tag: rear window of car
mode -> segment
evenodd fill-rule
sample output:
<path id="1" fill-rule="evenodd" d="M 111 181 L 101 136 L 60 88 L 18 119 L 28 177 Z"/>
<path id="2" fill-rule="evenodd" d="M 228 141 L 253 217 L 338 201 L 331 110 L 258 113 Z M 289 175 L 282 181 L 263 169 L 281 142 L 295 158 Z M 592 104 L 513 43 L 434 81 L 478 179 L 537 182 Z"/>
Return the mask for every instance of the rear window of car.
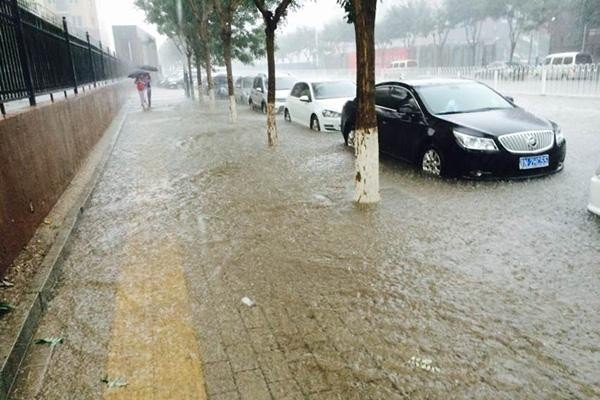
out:
<path id="1" fill-rule="evenodd" d="M 561 57 L 557 57 L 552 60 L 552 65 L 558 65 L 562 64 L 562 62 L 563 58 Z"/>
<path id="2" fill-rule="evenodd" d="M 276 77 L 276 90 L 288 90 L 292 88 L 295 82 L 296 81 L 292 78 L 284 77 Z"/>
<path id="3" fill-rule="evenodd" d="M 332 82 L 322 82 L 312 83 L 313 89 L 314 94 L 316 99 L 344 98 L 350 98 L 356 96 L 356 86 L 354 83 L 347 81 L 336 81 Z"/>
<path id="4" fill-rule="evenodd" d="M 592 56 L 589 54 L 577 54 L 575 58 L 575 63 L 578 64 L 590 64 L 594 61 L 592 61 Z"/>

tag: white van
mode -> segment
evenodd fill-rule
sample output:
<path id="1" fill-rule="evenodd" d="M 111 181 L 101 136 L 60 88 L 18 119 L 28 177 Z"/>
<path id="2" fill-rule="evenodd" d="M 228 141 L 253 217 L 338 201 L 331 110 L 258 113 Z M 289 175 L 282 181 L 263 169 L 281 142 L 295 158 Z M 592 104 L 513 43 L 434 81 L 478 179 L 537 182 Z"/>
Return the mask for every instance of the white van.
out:
<path id="1" fill-rule="evenodd" d="M 585 76 L 586 69 L 590 68 L 593 64 L 593 60 L 591 54 L 580 52 L 566 52 L 562 53 L 556 53 L 546 56 L 544 63 L 544 68 L 548 70 L 548 79 L 572 79 L 581 78 Z"/>
<path id="2" fill-rule="evenodd" d="M 592 56 L 588 53 L 576 52 L 565 52 L 563 53 L 556 53 L 546 56 L 544 64 L 547 65 L 551 65 L 572 66 L 584 64 L 593 64 Z"/>
<path id="3" fill-rule="evenodd" d="M 418 67 L 418 62 L 415 60 L 397 60 L 399 61 L 394 61 L 390 64 L 390 68 L 395 69 L 414 68 Z"/>

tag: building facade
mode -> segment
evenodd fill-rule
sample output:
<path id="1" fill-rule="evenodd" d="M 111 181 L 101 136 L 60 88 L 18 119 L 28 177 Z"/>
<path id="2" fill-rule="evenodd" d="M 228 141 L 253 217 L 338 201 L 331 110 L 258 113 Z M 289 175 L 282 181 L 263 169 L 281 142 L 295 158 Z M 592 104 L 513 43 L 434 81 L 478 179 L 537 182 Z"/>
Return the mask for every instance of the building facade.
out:
<path id="1" fill-rule="evenodd" d="M 50 12 L 54 14 L 60 19 L 65 16 L 71 31 L 79 33 L 83 33 L 88 32 L 94 40 L 100 40 L 101 36 L 99 19 L 96 4 L 96 0 L 35 0 L 35 3 L 40 6 L 39 11 L 44 17 L 43 13 Z"/>
<path id="2" fill-rule="evenodd" d="M 113 31 L 114 40 L 117 57 L 124 61 L 128 61 L 135 65 L 147 65 L 158 66 L 158 54 L 156 42 L 154 37 L 138 27 L 134 25 L 118 25 L 112 27 Z"/>

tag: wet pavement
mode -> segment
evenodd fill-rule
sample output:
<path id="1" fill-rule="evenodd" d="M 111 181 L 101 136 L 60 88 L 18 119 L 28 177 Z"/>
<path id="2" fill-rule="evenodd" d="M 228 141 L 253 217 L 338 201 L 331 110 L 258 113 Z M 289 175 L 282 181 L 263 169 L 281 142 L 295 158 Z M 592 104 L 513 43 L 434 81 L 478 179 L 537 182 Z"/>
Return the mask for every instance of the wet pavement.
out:
<path id="1" fill-rule="evenodd" d="M 278 120 L 280 146 L 267 149 L 265 117 L 242 108 L 237 126 L 229 123 L 225 102 L 213 114 L 183 98 L 178 91 L 155 91 L 156 109 L 143 114 L 132 102 L 122 135 L 69 244 L 58 288 L 35 337 L 61 336 L 65 340 L 42 358 L 43 346 L 33 346 L 12 397 L 16 399 L 370 399 L 525 398 L 587 399 L 600 397 L 600 220 L 585 211 L 590 177 L 600 161 L 600 100 L 517 96 L 517 103 L 561 124 L 569 145 L 565 171 L 551 177 L 526 181 L 477 182 L 429 179 L 405 164 L 383 157 L 381 165 L 382 203 L 366 210 L 352 204 L 353 153 L 345 147 L 340 134 L 318 133 Z M 257 303 L 252 308 L 240 302 L 245 295 Z"/>

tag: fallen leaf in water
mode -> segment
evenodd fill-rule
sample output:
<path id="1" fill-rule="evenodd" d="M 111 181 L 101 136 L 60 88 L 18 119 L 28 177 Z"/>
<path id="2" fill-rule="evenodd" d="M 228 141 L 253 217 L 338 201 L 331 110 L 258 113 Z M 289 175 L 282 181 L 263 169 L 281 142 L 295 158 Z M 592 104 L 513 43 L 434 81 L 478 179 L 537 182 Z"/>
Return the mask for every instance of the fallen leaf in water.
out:
<path id="1" fill-rule="evenodd" d="M 13 283 L 5 279 L 4 280 L 0 280 L 0 287 L 13 287 L 14 285 Z"/>
<path id="2" fill-rule="evenodd" d="M 9 303 L 2 301 L 0 301 L 0 315 L 6 314 L 13 310 L 13 308 Z"/>
<path id="3" fill-rule="evenodd" d="M 63 339 L 62 337 L 49 337 L 47 338 L 42 338 L 35 341 L 36 344 L 46 344 L 51 346 L 49 347 L 54 347 L 59 344 L 62 344 L 64 340 Z"/>
<path id="4" fill-rule="evenodd" d="M 109 388 L 118 388 L 127 386 L 127 381 L 122 378 L 119 377 L 111 379 L 110 380 L 108 376 L 105 376 L 101 381 L 106 384 Z"/>
<path id="5" fill-rule="evenodd" d="M 433 373 L 441 372 L 439 368 L 432 365 L 433 364 L 433 360 L 429 359 L 423 359 L 419 357 L 413 356 L 413 358 L 412 356 L 408 362 L 407 360 L 407 365 L 408 365 L 415 368 L 419 368 L 429 372 L 435 372 Z"/>
<path id="6" fill-rule="evenodd" d="M 248 297 L 243 297 L 241 300 L 242 303 L 249 307 L 252 307 L 256 305 L 256 304 L 253 300 Z"/>

